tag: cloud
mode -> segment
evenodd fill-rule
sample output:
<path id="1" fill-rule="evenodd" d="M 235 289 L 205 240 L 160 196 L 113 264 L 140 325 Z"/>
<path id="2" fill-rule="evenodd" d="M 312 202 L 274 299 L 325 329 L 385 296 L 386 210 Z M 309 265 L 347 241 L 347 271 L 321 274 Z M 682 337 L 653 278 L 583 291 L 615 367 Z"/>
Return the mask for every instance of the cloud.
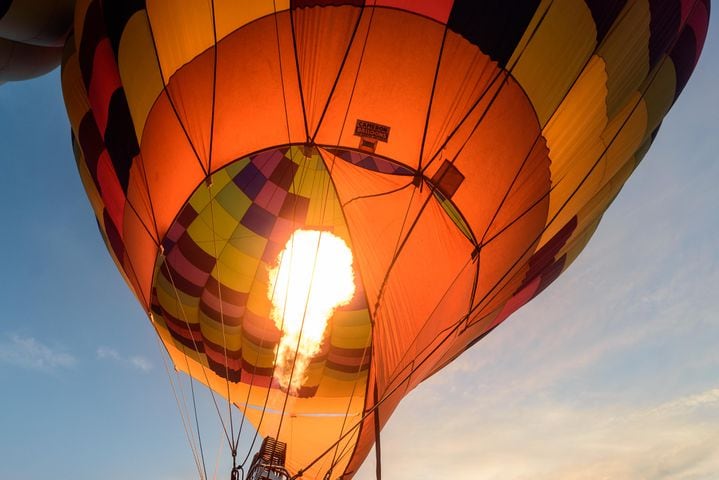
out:
<path id="1" fill-rule="evenodd" d="M 64 368 L 71 368 L 77 363 L 76 359 L 70 354 L 64 351 L 60 348 L 52 348 L 44 344 L 32 337 L 26 337 L 12 334 L 8 336 L 8 340 L 0 343 L 0 363 L 3 363 L 24 368 L 42 371 L 49 371 Z"/>
<path id="2" fill-rule="evenodd" d="M 521 408 L 491 409 L 478 397 L 470 407 L 469 401 L 459 410 L 455 404 L 453 414 L 443 411 L 437 413 L 421 408 L 400 410 L 383 432 L 383 469 L 386 476 L 393 479 L 432 478 L 441 472 L 441 476 L 454 479 L 507 480 L 593 480 L 598 479 L 629 480 L 640 479 L 667 480 L 711 479 L 719 469 L 719 387 L 642 408 L 620 405 L 593 407 L 541 400 Z M 372 455 L 356 479 L 363 480 L 374 478 Z"/>
<path id="3" fill-rule="evenodd" d="M 116 350 L 110 347 L 104 346 L 97 347 L 96 354 L 97 358 L 103 360 L 109 360 L 134 368 L 143 372 L 149 372 L 153 367 L 151 362 L 144 357 L 138 355 L 128 356 L 123 356 Z"/>

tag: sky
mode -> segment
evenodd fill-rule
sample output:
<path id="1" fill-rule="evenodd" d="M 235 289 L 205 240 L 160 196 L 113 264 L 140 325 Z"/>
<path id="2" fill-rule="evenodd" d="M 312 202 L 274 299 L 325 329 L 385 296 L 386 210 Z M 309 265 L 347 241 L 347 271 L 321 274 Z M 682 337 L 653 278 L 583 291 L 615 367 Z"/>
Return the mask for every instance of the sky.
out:
<path id="1" fill-rule="evenodd" d="M 719 468 L 719 168 L 715 153 L 719 152 L 719 24 L 714 14 L 702 58 L 687 87 L 664 122 L 653 146 L 604 217 L 596 234 L 574 264 L 543 293 L 460 358 L 407 396 L 382 433 L 383 477 L 395 480 L 443 478 L 492 480 L 665 479 L 692 480 L 715 479 Z M 142 309 L 126 287 L 106 251 L 77 174 L 57 70 L 39 79 L 0 86 L 0 346 L 0 480 L 31 480 L 50 478 L 81 480 L 190 480 L 198 476 L 158 342 Z M 217 459 L 228 457 L 207 393 L 198 392 L 200 422 L 209 478 L 215 477 Z M 374 460 L 371 454 L 356 479 L 374 480 Z M 180 395 L 189 395 L 188 384 L 169 370 Z M 221 460 L 217 479 L 230 476 Z"/>

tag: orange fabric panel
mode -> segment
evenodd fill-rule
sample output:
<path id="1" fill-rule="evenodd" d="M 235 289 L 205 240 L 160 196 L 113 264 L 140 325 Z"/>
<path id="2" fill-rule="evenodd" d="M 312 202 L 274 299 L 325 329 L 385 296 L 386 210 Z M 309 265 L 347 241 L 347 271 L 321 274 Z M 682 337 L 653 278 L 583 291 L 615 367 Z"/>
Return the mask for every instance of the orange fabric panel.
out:
<path id="1" fill-rule="evenodd" d="M 218 46 L 217 82 L 216 97 L 223 101 L 216 103 L 212 171 L 216 170 L 240 157 L 272 145 L 305 141 L 303 118 L 296 72 L 294 68 L 294 59 L 288 12 L 277 15 L 280 31 L 280 50 L 282 62 L 282 75 L 280 74 L 274 18 L 266 17 L 256 21 L 226 38 Z"/>
<path id="2" fill-rule="evenodd" d="M 352 6 L 341 6 L 329 8 L 316 7 L 298 9 L 292 15 L 295 30 L 298 64 L 310 137 L 319 125 L 323 110 L 328 101 L 335 81 L 343 66 L 342 60 L 348 48 L 362 9 Z M 360 42 L 361 38 L 354 36 L 354 43 Z M 292 69 L 294 65 L 290 64 L 282 67 Z M 369 15 L 368 10 L 362 14 Z"/>
<path id="3" fill-rule="evenodd" d="M 458 34 L 448 31 L 443 52 L 429 118 L 422 165 L 426 166 L 432 159 L 441 153 L 445 153 L 440 151 L 449 136 L 468 114 L 472 113 L 465 121 L 458 133 L 454 135 L 451 143 L 461 145 L 469 135 L 473 126 L 506 77 L 497 64 Z"/>
<path id="4" fill-rule="evenodd" d="M 141 155 L 138 159 L 147 175 L 147 183 L 160 237 L 164 236 L 171 223 L 190 194 L 205 176 L 171 108 L 166 95 L 159 97 L 148 118 L 141 146 Z M 172 177 L 166 174 L 171 171 Z"/>
<path id="5" fill-rule="evenodd" d="M 361 140 L 353 134 L 358 118 L 390 127 L 389 142 L 379 142 L 376 152 L 410 166 L 417 166 L 432 85 L 444 30 L 444 26 L 422 17 L 412 16 L 397 10 L 379 8 L 364 14 L 357 34 L 360 41 L 355 42 L 340 80 L 316 139 L 318 144 L 357 146 Z"/>

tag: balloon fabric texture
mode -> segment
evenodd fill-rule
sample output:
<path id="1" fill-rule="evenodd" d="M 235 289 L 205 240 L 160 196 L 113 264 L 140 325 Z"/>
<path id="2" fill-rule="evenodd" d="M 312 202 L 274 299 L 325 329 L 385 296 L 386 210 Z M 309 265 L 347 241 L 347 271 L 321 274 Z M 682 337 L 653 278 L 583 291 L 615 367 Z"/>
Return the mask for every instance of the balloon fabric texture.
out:
<path id="1" fill-rule="evenodd" d="M 60 64 L 63 47 L 72 23 L 74 0 L 1 0 L 0 5 L 0 83 L 27 79 L 46 73 Z"/>
<path id="2" fill-rule="evenodd" d="M 402 397 L 476 343 L 558 277 L 585 247 L 605 211 L 649 148 L 662 120 L 686 84 L 702 50 L 709 17 L 709 0 L 333 0 L 186 0 L 78 0 L 73 31 L 64 48 L 62 82 L 80 174 L 111 256 L 147 314 L 176 367 L 233 403 L 261 435 L 287 443 L 286 469 L 305 478 L 349 478 L 356 472 Z"/>

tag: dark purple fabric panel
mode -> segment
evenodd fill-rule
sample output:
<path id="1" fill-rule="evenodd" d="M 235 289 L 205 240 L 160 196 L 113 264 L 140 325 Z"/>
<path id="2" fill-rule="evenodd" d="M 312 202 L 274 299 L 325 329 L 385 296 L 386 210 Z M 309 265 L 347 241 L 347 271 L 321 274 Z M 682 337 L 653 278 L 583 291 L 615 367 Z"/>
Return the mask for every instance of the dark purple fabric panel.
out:
<path id="1" fill-rule="evenodd" d="M 83 116 L 78 129 L 78 142 L 83 153 L 84 160 L 98 190 L 99 186 L 97 178 L 97 166 L 99 158 L 104 149 L 104 143 L 92 113 L 88 112 Z"/>
<path id="2" fill-rule="evenodd" d="M 680 27 L 681 15 L 681 7 L 680 0 L 650 0 L 650 29 L 649 52 L 650 67 L 654 67 L 663 55 L 668 52 L 675 40 Z"/>
<path id="3" fill-rule="evenodd" d="M 597 29 L 597 42 L 601 43 L 611 27 L 613 25 L 622 9 L 626 6 L 627 0 L 584 0 L 590 10 Z"/>
<path id="4" fill-rule="evenodd" d="M 105 36 L 104 22 L 102 10 L 99 0 L 94 0 L 89 6 L 84 19 L 83 29 L 78 52 L 79 64 L 85 88 L 89 90 L 92 77 L 92 73 L 95 51 L 99 43 Z"/>
<path id="5" fill-rule="evenodd" d="M 248 208 L 248 209 L 241 221 L 241 224 L 257 234 L 265 238 L 269 238 L 274 226 L 276 216 L 254 203 Z"/>
<path id="6" fill-rule="evenodd" d="M 104 19 L 108 36 L 115 54 L 117 57 L 120 39 L 125 26 L 132 15 L 138 11 L 146 8 L 145 4 L 145 0 L 103 0 Z"/>
<path id="7" fill-rule="evenodd" d="M 523 35 L 539 4 L 540 0 L 487 0 L 483 1 L 473 0 L 455 0 L 448 22 L 449 28 L 480 48 L 480 50 L 505 68 L 509 59 Z"/>
<path id="8" fill-rule="evenodd" d="M 233 178 L 233 182 L 251 199 L 254 200 L 260 192 L 266 181 L 266 178 L 254 164 L 249 163 Z"/>
<path id="9" fill-rule="evenodd" d="M 108 110 L 108 121 L 104 137 L 106 147 L 111 159 L 114 169 L 123 191 L 127 193 L 129 183 L 130 171 L 134 159 L 139 153 L 139 146 L 136 137 L 134 126 L 123 88 L 119 88 L 113 93 Z"/>
<path id="10" fill-rule="evenodd" d="M 114 224 L 106 208 L 103 211 L 103 221 L 105 234 L 108 242 L 120 264 L 123 265 L 125 253 L 124 250 L 124 243 L 118 229 Z"/>
<path id="11" fill-rule="evenodd" d="M 692 28 L 685 28 L 680 35 L 678 40 L 670 54 L 672 60 L 676 71 L 676 83 L 675 98 L 677 98 L 687 83 L 697 61 L 697 40 Z"/>

